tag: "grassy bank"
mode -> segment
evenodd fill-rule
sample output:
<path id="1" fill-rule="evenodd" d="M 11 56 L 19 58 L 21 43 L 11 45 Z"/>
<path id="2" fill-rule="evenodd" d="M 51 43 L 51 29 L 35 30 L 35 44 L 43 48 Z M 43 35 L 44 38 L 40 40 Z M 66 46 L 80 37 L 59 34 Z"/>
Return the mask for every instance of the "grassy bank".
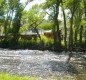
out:
<path id="1" fill-rule="evenodd" d="M 33 77 L 25 76 L 21 77 L 16 75 L 11 75 L 7 73 L 0 73 L 0 80 L 85 80 L 85 78 L 86 80 L 85 75 L 77 75 L 73 76 L 67 75 L 60 76 L 62 75 L 58 76 L 60 75 L 57 76 L 55 76 L 43 77 L 45 78 L 41 77 L 43 78 L 39 77 Z"/>
<path id="2" fill-rule="evenodd" d="M 0 73 L 0 80 L 76 80 L 74 78 L 65 76 L 61 77 L 62 76 L 53 77 L 51 77 L 45 78 L 46 77 L 42 78 L 30 77 L 26 76 L 22 77 L 14 75 L 12 75 L 5 73 Z"/>
<path id="3" fill-rule="evenodd" d="M 32 77 L 28 77 L 26 76 L 22 77 L 14 75 L 12 75 L 5 73 L 0 73 L 0 80 L 38 80 L 36 78 Z"/>
<path id="4" fill-rule="evenodd" d="M 50 51 L 55 50 L 54 48 L 55 46 L 53 38 L 49 38 L 45 36 L 41 36 L 41 41 L 40 38 L 35 38 L 37 39 L 32 38 L 31 40 L 25 39 L 20 39 L 22 38 L 19 39 L 17 44 L 12 40 L 8 39 L 6 42 L 4 39 L 0 40 L 0 48 L 4 48 L 15 49 L 25 49 L 38 50 L 52 50 Z M 86 46 L 85 42 L 81 42 L 83 43 L 81 45 L 78 41 L 77 43 L 74 43 L 73 46 L 73 51 L 77 51 L 75 50 L 82 52 L 80 51 L 85 52 L 86 50 Z M 64 51 L 65 49 L 64 41 L 62 39 L 61 43 L 61 47 L 58 47 L 58 44 L 56 44 L 56 51 Z M 69 48 L 66 49 L 69 50 Z"/>

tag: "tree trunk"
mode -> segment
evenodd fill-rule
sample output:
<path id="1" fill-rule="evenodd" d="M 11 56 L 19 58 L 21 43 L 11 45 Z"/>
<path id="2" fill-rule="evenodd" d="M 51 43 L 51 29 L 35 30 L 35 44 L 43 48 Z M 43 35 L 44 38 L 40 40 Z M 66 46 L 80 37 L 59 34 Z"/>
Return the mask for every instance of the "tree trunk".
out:
<path id="1" fill-rule="evenodd" d="M 61 31 L 59 29 L 59 21 L 57 19 L 57 40 L 58 50 L 61 49 Z"/>
<path id="2" fill-rule="evenodd" d="M 58 19 L 59 9 L 60 2 L 58 0 L 55 7 L 54 20 L 54 26 L 53 30 L 54 38 L 54 50 L 59 50 L 60 52 L 61 48 L 61 37 L 59 27 L 59 23 Z"/>
<path id="3" fill-rule="evenodd" d="M 60 50 L 61 48 L 61 39 L 59 27 L 58 17 L 58 13 L 56 13 L 54 20 L 54 49 L 56 50 Z"/>
<path id="4" fill-rule="evenodd" d="M 80 36 L 79 43 L 81 47 L 82 44 L 82 38 L 83 30 L 83 26 L 81 24 L 80 31 Z"/>
<path id="5" fill-rule="evenodd" d="M 56 27 L 54 22 L 53 28 L 53 32 L 54 42 L 54 50 L 56 50 L 57 40 L 56 35 L 57 37 L 56 33 L 56 29 L 55 31 Z"/>
<path id="6" fill-rule="evenodd" d="M 73 45 L 73 27 L 72 29 L 73 21 L 73 13 L 71 18 L 70 25 L 70 29 L 69 42 L 69 50 L 72 51 Z"/>
<path id="7" fill-rule="evenodd" d="M 17 48 L 18 45 L 19 33 L 20 28 L 21 24 L 21 14 L 17 13 L 17 16 L 15 16 L 13 26 L 13 36 L 12 41 L 16 43 L 12 45 L 14 46 L 12 47 Z M 18 18 L 20 19 L 15 19 Z M 18 15 L 19 15 L 19 16 L 18 17 Z"/>
<path id="8" fill-rule="evenodd" d="M 67 40 L 66 42 L 67 35 L 67 31 L 66 22 L 66 18 L 65 13 L 63 8 L 62 8 L 64 21 L 64 39 L 65 49 L 66 52 L 67 48 Z"/>
<path id="9" fill-rule="evenodd" d="M 57 31 L 56 29 L 57 37 L 56 35 L 57 41 L 57 50 L 60 51 L 61 49 L 61 33 L 59 29 L 59 20 L 58 20 L 59 8 L 60 3 L 59 1 L 57 5 L 56 3 L 56 11 L 57 11 L 55 15 L 55 23 L 56 27 Z"/>
<path id="10" fill-rule="evenodd" d="M 5 21 L 4 26 L 4 27 L 5 39 L 3 40 L 7 41 L 7 21 Z"/>
<path id="11" fill-rule="evenodd" d="M 86 27 L 85 29 L 85 45 L 86 43 Z"/>
<path id="12" fill-rule="evenodd" d="M 76 47 L 77 43 L 77 39 L 78 27 L 76 25 L 75 32 L 74 40 L 75 42 L 74 41 Z"/>
<path id="13" fill-rule="evenodd" d="M 86 0 L 84 0 L 85 17 L 86 17 Z M 85 28 L 85 44 L 86 44 L 86 28 Z M 85 27 L 86 27 L 86 26 Z"/>

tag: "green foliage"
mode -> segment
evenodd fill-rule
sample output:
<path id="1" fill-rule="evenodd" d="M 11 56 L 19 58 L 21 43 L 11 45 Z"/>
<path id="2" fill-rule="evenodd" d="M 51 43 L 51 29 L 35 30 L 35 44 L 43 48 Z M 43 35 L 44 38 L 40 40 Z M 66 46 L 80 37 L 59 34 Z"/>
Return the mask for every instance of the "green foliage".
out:
<path id="1" fill-rule="evenodd" d="M 66 0 L 64 1 L 65 3 L 66 7 L 72 11 L 76 10 L 79 4 L 80 0 Z"/>
<path id="2" fill-rule="evenodd" d="M 46 36 L 42 36 L 42 41 L 44 44 L 44 49 L 52 50 L 54 42 L 55 41 L 51 38 L 47 38 Z"/>
<path id="3" fill-rule="evenodd" d="M 43 19 L 44 14 L 42 13 L 44 13 L 41 7 L 37 4 L 33 5 L 28 11 L 24 10 L 22 13 L 23 15 L 22 16 L 22 20 L 26 20 L 24 19 L 28 20 L 29 24 L 31 22 L 33 22 L 40 19 L 42 17 Z"/>
<path id="4" fill-rule="evenodd" d="M 21 39 L 19 41 L 19 48 L 23 48 L 36 49 L 41 49 L 39 48 L 44 47 L 44 49 L 51 49 L 53 44 L 53 39 L 52 38 L 48 38 L 45 36 L 41 36 L 41 42 L 39 38 L 36 39 L 38 40 L 34 40 L 33 37 L 31 40 L 27 40 Z"/>
<path id="5" fill-rule="evenodd" d="M 46 9 L 52 7 L 52 4 L 53 6 L 56 2 L 56 0 L 45 0 L 47 1 L 43 4 L 42 5 L 43 9 Z"/>
<path id="6" fill-rule="evenodd" d="M 51 30 L 53 26 L 53 23 L 51 22 L 45 21 L 40 25 L 37 27 L 41 28 L 45 30 Z"/>
<path id="7" fill-rule="evenodd" d="M 4 0 L 0 0 L 0 6 L 1 4 L 3 1 Z"/>
<path id="8" fill-rule="evenodd" d="M 70 26 L 72 26 L 71 28 L 69 28 L 69 25 L 68 25 L 67 29 L 70 29 L 70 31 L 68 30 L 67 35 L 66 36 L 69 35 L 69 32 L 71 32 L 72 34 L 70 34 L 71 37 L 70 37 L 71 39 L 69 40 L 69 42 L 72 42 L 70 40 L 72 40 L 72 37 L 75 37 L 75 32 L 77 33 L 77 35 L 80 35 L 80 26 L 83 25 L 84 28 L 82 35 L 84 35 L 83 38 L 85 39 L 86 38 L 85 35 L 86 35 L 86 28 L 85 27 L 86 27 L 86 0 L 45 0 L 45 2 L 39 5 L 37 4 L 32 6 L 28 11 L 25 11 L 24 8 L 26 7 L 22 3 L 20 3 L 20 0 L 0 0 L 0 30 L 1 32 L 0 32 L 1 34 L 5 34 L 5 36 L 6 38 L 5 38 L 6 40 L 3 40 L 1 41 L 1 44 L 0 44 L 1 46 L 6 46 L 7 47 L 8 46 L 8 47 L 11 46 L 16 43 L 13 43 L 14 42 L 14 39 L 15 41 L 18 41 L 18 39 L 19 37 L 18 37 L 20 33 L 22 33 L 23 31 L 28 30 L 30 29 L 31 27 L 35 27 L 35 28 L 41 28 L 45 30 L 51 29 L 50 30 L 53 29 L 53 31 L 57 31 L 56 37 L 59 35 L 59 29 L 61 28 L 59 27 L 60 21 L 58 20 L 59 7 L 62 6 L 62 8 L 64 9 L 65 12 L 65 9 L 69 10 L 68 14 L 66 16 L 68 16 L 69 17 L 68 22 L 70 21 L 71 22 L 71 25 Z M 19 45 L 22 46 L 26 48 L 26 47 L 30 47 L 33 48 L 36 47 L 38 44 L 40 44 L 40 40 L 39 39 L 37 39 L 37 42 L 36 41 L 32 39 L 32 40 L 21 40 L 21 41 L 19 40 Z M 47 44 L 54 44 L 52 43 L 53 41 L 47 38 L 44 37 L 42 37 L 42 40 L 45 46 L 46 46 Z M 47 15 L 49 15 L 47 20 L 45 20 L 45 15 L 47 14 Z M 57 38 L 53 38 L 56 39 L 57 42 L 60 41 L 60 38 L 58 37 L 58 39 Z M 32 0 L 27 0 L 27 2 L 32 1 Z M 77 36 L 77 40 L 80 40 L 78 39 L 78 36 Z M 73 28 L 73 32 L 72 32 L 72 28 Z M 64 32 L 63 33 L 65 32 L 65 30 L 63 30 Z M 13 40 L 12 42 L 11 39 Z M 61 3 L 63 4 L 61 5 Z M 73 21 L 71 22 L 71 20 Z M 71 36 L 71 35 L 73 35 L 73 36 Z M 68 43 L 68 40 L 67 40 Z M 71 17 L 73 17 L 71 18 Z M 55 24 L 53 25 L 53 24 Z M 73 26 L 75 26 L 73 27 Z M 76 31 L 74 32 L 74 31 Z M 73 42 L 74 43 L 74 41 Z M 83 45 L 83 43 L 82 44 Z M 72 19 L 73 19 L 73 20 Z M 68 23 L 69 24 L 69 23 Z M 13 39 L 12 39 L 13 38 Z M 75 39 L 76 39 L 76 38 Z M 15 40 L 16 39 L 16 40 Z M 55 40 L 54 40 L 55 41 Z M 76 42 L 77 42 L 77 41 Z M 21 44 L 22 43 L 22 44 Z M 36 44 L 37 43 L 37 44 Z M 50 45 L 49 46 L 50 46 Z"/>
<path id="9" fill-rule="evenodd" d="M 25 48 L 23 49 L 27 48 L 32 49 L 37 49 L 37 42 L 32 38 L 31 40 L 27 40 L 23 39 L 21 40 L 20 38 L 19 43 L 19 48 Z"/>
<path id="10" fill-rule="evenodd" d="M 45 13 L 44 12 L 40 7 L 39 5 L 33 5 L 32 8 L 29 9 L 29 11 L 23 11 L 22 22 L 23 23 L 24 22 L 23 26 L 24 25 L 27 24 L 29 28 L 30 27 L 33 27 L 31 26 L 36 27 L 41 23 L 42 23 Z M 25 15 L 24 16 L 24 14 L 25 14 Z"/>
<path id="11" fill-rule="evenodd" d="M 45 36 L 41 36 L 42 38 L 42 40 L 45 44 L 46 45 L 49 43 L 53 44 L 53 39 L 52 38 L 48 38 Z"/>
<path id="12" fill-rule="evenodd" d="M 82 25 L 86 26 L 86 18 L 85 16 L 81 22 L 81 26 Z"/>
<path id="13" fill-rule="evenodd" d="M 0 47 L 5 48 L 9 47 L 9 42 L 4 40 L 3 40 L 1 41 L 0 42 Z"/>
<path id="14" fill-rule="evenodd" d="M 21 33 L 27 30 L 29 30 L 28 25 L 27 23 L 26 25 L 24 25 L 20 28 L 19 33 Z"/>

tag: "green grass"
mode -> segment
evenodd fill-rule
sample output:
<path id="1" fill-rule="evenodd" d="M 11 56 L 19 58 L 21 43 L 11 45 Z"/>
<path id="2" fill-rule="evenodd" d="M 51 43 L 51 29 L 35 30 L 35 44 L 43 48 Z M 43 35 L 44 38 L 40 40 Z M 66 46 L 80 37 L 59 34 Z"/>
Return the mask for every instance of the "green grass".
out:
<path id="1" fill-rule="evenodd" d="M 5 73 L 0 73 L 0 80 L 37 80 L 37 79 L 33 77 L 29 77 L 27 76 L 21 77 L 16 75 L 12 75 Z"/>
<path id="2" fill-rule="evenodd" d="M 23 76 L 23 77 L 16 75 L 11 75 L 7 73 L 0 73 L 0 80 L 86 80 L 86 79 L 85 75 L 78 75 L 72 76 L 68 75 L 58 76 L 60 75 L 56 76 L 50 76 L 46 78 L 44 77 L 45 78 L 35 77 Z"/>

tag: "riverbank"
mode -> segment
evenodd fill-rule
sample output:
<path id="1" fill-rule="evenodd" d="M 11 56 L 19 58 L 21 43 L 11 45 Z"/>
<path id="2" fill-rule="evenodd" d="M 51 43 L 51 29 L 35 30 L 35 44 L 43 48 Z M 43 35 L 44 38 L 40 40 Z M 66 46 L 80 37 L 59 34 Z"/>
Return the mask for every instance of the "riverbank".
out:
<path id="1" fill-rule="evenodd" d="M 45 78 L 42 79 L 42 78 L 39 77 L 30 77 L 30 76 L 18 76 L 18 75 L 13 75 L 8 73 L 0 73 L 0 80 L 62 80 L 63 79 L 63 80 L 84 80 L 81 78 L 80 77 L 78 78 L 74 76 L 74 77 L 73 76 L 68 76 L 68 75 L 66 75 L 61 77 L 61 76 L 50 77 L 45 79 Z M 80 78 L 80 79 L 79 78 Z"/>
<path id="2" fill-rule="evenodd" d="M 34 39 L 27 41 L 29 40 L 19 40 L 17 44 L 12 41 L 12 43 L 9 39 L 9 41 L 3 41 L 5 40 L 0 41 L 0 48 L 2 48 L 7 49 L 5 48 L 10 49 L 16 50 L 20 49 L 24 49 L 37 50 L 47 50 L 59 52 L 66 51 L 70 51 L 70 49 L 69 48 L 65 49 L 64 44 L 61 46 L 59 48 L 57 44 L 57 46 L 54 50 L 54 46 L 53 41 L 54 40 L 50 39 L 49 40 L 45 38 L 46 39 L 42 38 L 44 39 L 40 42 L 40 40 L 35 41 Z M 81 47 L 78 45 L 79 46 L 74 46 L 72 47 L 72 51 L 77 52 L 86 52 L 86 48 L 85 45 Z"/>

